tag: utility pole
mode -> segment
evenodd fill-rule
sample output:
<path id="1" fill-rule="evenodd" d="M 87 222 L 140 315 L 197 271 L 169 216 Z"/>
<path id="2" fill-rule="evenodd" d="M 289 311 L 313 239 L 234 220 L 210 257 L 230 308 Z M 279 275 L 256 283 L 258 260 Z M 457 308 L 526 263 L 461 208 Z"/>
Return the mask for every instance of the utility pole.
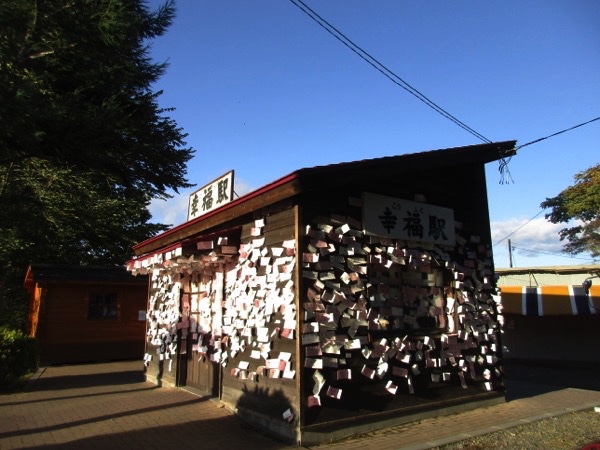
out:
<path id="1" fill-rule="evenodd" d="M 508 243 L 509 261 L 509 267 L 512 268 L 513 268 L 512 248 L 512 247 L 510 238 L 509 240 L 508 238 Z"/>

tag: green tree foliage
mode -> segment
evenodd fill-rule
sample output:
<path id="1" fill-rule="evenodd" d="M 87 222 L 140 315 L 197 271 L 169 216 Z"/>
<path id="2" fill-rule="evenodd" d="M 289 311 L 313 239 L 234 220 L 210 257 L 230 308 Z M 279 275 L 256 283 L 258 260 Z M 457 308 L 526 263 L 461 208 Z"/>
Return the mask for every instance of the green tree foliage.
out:
<path id="1" fill-rule="evenodd" d="M 553 223 L 568 223 L 575 220 L 575 225 L 561 230 L 559 234 L 561 239 L 567 241 L 564 247 L 565 251 L 571 254 L 576 254 L 589 251 L 593 257 L 600 256 L 600 163 L 574 176 L 575 183 L 565 189 L 555 197 L 546 199 L 541 205 L 542 208 L 551 208 L 551 212 L 545 217 Z"/>
<path id="2" fill-rule="evenodd" d="M 0 0 L 0 303 L 0 321 L 6 318 L 6 310 L 12 299 L 18 297 L 29 262 L 117 265 L 132 257 L 131 246 L 167 228 L 164 224 L 151 223 L 148 205 L 153 198 L 169 198 L 169 192 L 192 186 L 186 180 L 186 166 L 194 151 L 186 146 L 184 133 L 157 102 L 160 92 L 153 92 L 152 87 L 166 69 L 166 64 L 153 62 L 149 56 L 149 43 L 166 31 L 174 16 L 174 4 L 170 1 L 152 13 L 141 0 Z"/>
<path id="3" fill-rule="evenodd" d="M 0 386 L 4 387 L 13 383 L 25 375 L 34 371 L 38 367 L 39 349 L 37 345 L 37 341 L 18 330 L 13 330 L 4 326 L 0 326 Z"/>

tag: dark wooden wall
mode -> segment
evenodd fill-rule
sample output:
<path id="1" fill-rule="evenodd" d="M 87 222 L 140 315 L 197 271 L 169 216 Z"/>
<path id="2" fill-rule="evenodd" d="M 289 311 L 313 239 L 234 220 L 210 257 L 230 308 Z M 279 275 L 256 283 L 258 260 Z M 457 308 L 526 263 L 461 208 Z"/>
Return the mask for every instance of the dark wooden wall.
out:
<path id="1" fill-rule="evenodd" d="M 222 391 L 222 400 L 233 405 L 249 414 L 253 411 L 264 417 L 284 424 L 282 414 L 290 407 L 296 416 L 299 410 L 297 390 L 297 379 L 299 371 L 297 365 L 296 349 L 297 340 L 288 339 L 280 335 L 283 322 L 283 315 L 278 311 L 267 324 L 270 334 L 275 332 L 271 342 L 270 358 L 277 358 L 279 352 L 287 352 L 292 354 L 291 361 L 292 369 L 296 369 L 296 378 L 292 379 L 282 378 L 270 378 L 266 375 L 258 376 L 255 381 L 245 380 L 231 375 L 231 368 L 237 367 L 240 361 L 246 361 L 250 363 L 249 371 L 256 371 L 259 365 L 264 365 L 264 360 L 257 360 L 249 357 L 253 348 L 247 347 L 245 351 L 230 359 L 228 366 L 223 370 Z M 280 247 L 284 241 L 295 239 L 295 208 L 290 208 L 264 217 L 265 225 L 262 235 L 265 239 L 264 248 Z M 250 230 L 254 225 L 254 221 L 243 226 L 241 238 L 242 243 L 251 241 Z M 264 268 L 259 267 L 258 276 L 264 275 Z M 279 332 L 274 331 L 279 327 Z"/>
<path id="2" fill-rule="evenodd" d="M 148 289 L 146 285 L 120 285 L 116 286 L 76 284 L 47 284 L 39 312 L 39 321 L 37 336 L 40 342 L 41 362 L 53 364 L 59 363 L 143 358 L 144 352 L 145 321 L 138 319 L 138 311 L 146 311 Z M 96 320 L 88 319 L 88 297 L 90 290 L 108 290 L 118 291 L 120 299 L 120 309 L 117 319 Z"/>
<path id="3" fill-rule="evenodd" d="M 397 177 L 387 178 L 378 177 L 376 173 L 365 173 L 365 177 L 339 178 L 331 181 L 331 188 L 318 191 L 307 191 L 298 201 L 301 206 L 299 213 L 302 231 L 307 225 L 328 224 L 338 226 L 347 219 L 356 222 L 358 230 L 363 216 L 360 204 L 362 191 L 411 200 L 417 195 L 425 197 L 424 203 L 453 209 L 456 221 L 463 224 L 459 234 L 469 239 L 473 235 L 480 239 L 477 261 L 489 260 L 489 270 L 493 269 L 487 254 L 491 246 L 485 175 L 484 166 L 477 164 L 464 166 L 460 165 L 418 172 L 398 173 Z M 315 425 L 342 420 L 348 420 L 356 416 L 397 411 L 400 415 L 406 409 L 425 407 L 434 408 L 436 404 L 447 404 L 478 396 L 482 393 L 482 388 L 470 380 L 467 390 L 461 387 L 454 373 L 452 383 L 432 385 L 429 371 L 422 371 L 422 375 L 413 378 L 417 395 L 408 394 L 405 380 L 399 379 L 399 393 L 394 396 L 389 395 L 376 383 L 360 375 L 360 368 L 366 361 L 357 353 L 347 352 L 345 366 L 353 369 L 353 380 L 339 383 L 335 381 L 335 370 L 324 368 L 321 372 L 328 384 L 344 388 L 342 400 L 332 400 L 325 395 L 325 388 L 320 394 L 323 407 L 303 408 L 302 425 Z M 301 402 L 305 402 L 314 385 L 312 378 L 314 370 L 305 369 L 302 374 L 300 392 Z M 380 335 L 362 329 L 359 334 L 371 339 L 404 337 L 405 331 Z M 306 294 L 313 281 L 302 277 L 299 288 L 301 306 L 306 300 Z M 452 251 L 452 260 L 462 264 L 467 259 L 467 255 Z M 305 253 L 310 239 L 306 237 L 299 240 L 299 254 Z M 445 286 L 452 278 L 452 272 L 442 266 Z M 298 355 L 300 367 L 304 358 L 302 347 Z M 437 342 L 437 352 L 441 348 L 438 333 L 435 338 Z M 301 328 L 303 313 L 301 309 L 298 315 Z"/>

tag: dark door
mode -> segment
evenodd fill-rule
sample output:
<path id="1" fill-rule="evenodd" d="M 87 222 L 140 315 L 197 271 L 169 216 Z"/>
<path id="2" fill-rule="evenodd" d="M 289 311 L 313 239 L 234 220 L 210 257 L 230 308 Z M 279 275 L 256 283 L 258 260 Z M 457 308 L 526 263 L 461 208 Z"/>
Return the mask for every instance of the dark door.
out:
<path id="1" fill-rule="evenodd" d="M 187 374 L 186 385 L 197 390 L 204 395 L 219 397 L 219 375 L 220 365 L 210 360 L 210 354 L 204 350 L 209 347 L 210 335 L 192 334 L 192 337 L 197 336 L 196 340 L 193 338 L 188 340 L 187 365 Z"/>
<path id="2" fill-rule="evenodd" d="M 220 391 L 220 384 L 221 366 L 219 362 L 219 355 L 215 355 L 215 343 L 213 339 L 213 327 L 220 327 L 221 303 L 223 296 L 223 271 L 221 266 L 215 265 L 197 275 L 196 283 L 192 283 L 193 290 L 190 294 L 189 330 L 188 334 L 187 351 L 186 385 L 195 389 L 204 395 L 219 397 Z"/>

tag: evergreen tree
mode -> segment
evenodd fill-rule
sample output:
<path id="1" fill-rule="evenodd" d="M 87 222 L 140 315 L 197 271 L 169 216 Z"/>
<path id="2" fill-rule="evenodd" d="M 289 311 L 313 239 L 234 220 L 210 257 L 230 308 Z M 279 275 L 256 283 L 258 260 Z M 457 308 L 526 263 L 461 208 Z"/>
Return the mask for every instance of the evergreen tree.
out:
<path id="1" fill-rule="evenodd" d="M 192 186 L 186 180 L 186 166 L 194 151 L 186 147 L 185 134 L 168 115 L 170 110 L 159 107 L 153 85 L 165 71 L 166 64 L 153 62 L 149 56 L 149 43 L 166 31 L 174 16 L 174 2 L 168 2 L 153 13 L 141 0 L 0 0 L 0 321 L 7 319 L 6 308 L 13 308 L 13 317 L 23 306 L 19 299 L 25 271 L 29 262 L 120 265 L 132 256 L 131 245 L 168 228 L 163 224 L 152 223 L 148 205 L 153 198 L 169 198 L 169 192 Z"/>

